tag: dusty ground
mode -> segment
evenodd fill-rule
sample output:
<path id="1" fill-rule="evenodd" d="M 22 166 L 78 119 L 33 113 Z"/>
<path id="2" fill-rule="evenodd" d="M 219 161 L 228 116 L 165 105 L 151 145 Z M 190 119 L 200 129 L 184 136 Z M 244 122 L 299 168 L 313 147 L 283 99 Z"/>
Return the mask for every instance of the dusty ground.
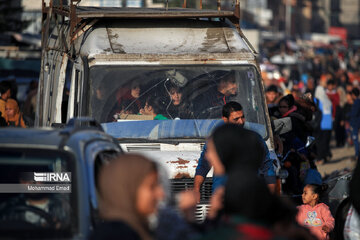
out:
<path id="1" fill-rule="evenodd" d="M 337 148 L 334 146 L 336 142 L 332 141 L 331 144 L 331 151 L 333 155 L 332 159 L 327 163 L 322 165 L 318 165 L 318 169 L 322 176 L 324 176 L 333 172 L 337 170 L 341 170 L 345 168 L 352 169 L 356 166 L 356 162 L 351 160 L 351 159 L 354 155 L 354 147 L 347 147 Z"/>

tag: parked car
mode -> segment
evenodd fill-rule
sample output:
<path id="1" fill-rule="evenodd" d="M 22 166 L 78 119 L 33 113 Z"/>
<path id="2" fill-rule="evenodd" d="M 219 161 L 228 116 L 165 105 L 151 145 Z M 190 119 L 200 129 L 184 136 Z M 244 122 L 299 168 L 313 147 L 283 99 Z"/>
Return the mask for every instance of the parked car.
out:
<path id="1" fill-rule="evenodd" d="M 0 238 L 21 239 L 86 239 L 97 220 L 96 176 L 101 166 L 112 157 L 122 153 L 122 150 L 116 140 L 104 132 L 99 124 L 88 118 L 70 119 L 67 125 L 60 129 L 49 128 L 45 129 L 31 129 L 5 128 L 0 130 L 0 187 Z"/>

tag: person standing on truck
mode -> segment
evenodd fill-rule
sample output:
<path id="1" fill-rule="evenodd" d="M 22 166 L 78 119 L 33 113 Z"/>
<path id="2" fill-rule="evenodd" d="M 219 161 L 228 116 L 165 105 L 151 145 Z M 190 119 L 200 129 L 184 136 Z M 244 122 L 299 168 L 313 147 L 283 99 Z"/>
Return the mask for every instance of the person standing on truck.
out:
<path id="1" fill-rule="evenodd" d="M 222 118 L 225 123 L 230 123 L 239 125 L 244 127 L 245 121 L 245 116 L 241 104 L 234 102 L 230 102 L 225 104 L 222 110 Z M 275 190 L 276 176 L 273 164 L 267 146 L 260 136 L 265 149 L 265 159 L 261 166 L 259 170 L 259 174 L 263 177 L 271 190 Z M 200 199 L 200 188 L 204 181 L 211 167 L 205 157 L 205 153 L 207 149 L 207 144 L 205 144 L 199 159 L 195 174 L 194 183 L 194 191 L 199 193 L 198 200 Z M 218 176 L 214 174 L 213 179 L 213 191 L 218 187 L 224 184 L 224 177 Z"/>
<path id="2" fill-rule="evenodd" d="M 235 71 L 229 71 L 218 81 L 216 86 L 211 87 L 208 91 L 196 98 L 194 102 L 194 111 L 196 115 L 200 118 L 206 117 L 211 114 L 211 109 L 214 107 L 220 107 L 224 105 L 230 101 L 230 97 L 237 94 L 237 85 L 235 75 Z"/>

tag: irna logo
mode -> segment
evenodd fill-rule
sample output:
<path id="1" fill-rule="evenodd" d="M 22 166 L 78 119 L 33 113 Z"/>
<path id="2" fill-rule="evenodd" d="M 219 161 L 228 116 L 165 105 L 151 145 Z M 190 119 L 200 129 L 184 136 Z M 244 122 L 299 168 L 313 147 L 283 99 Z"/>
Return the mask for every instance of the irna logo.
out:
<path id="1" fill-rule="evenodd" d="M 71 182 L 71 173 L 69 172 L 44 172 L 38 173 L 40 172 L 34 172 L 34 180 L 40 182 Z"/>

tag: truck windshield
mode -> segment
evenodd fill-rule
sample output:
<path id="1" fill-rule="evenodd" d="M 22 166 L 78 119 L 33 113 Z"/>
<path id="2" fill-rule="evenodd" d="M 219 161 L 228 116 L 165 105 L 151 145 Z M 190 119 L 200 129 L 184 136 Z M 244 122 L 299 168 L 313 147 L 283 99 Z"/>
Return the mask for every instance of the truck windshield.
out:
<path id="1" fill-rule="evenodd" d="M 115 137 L 130 138 L 189 138 L 205 138 L 211 129 L 221 118 L 223 105 L 231 101 L 239 102 L 243 107 L 247 126 L 255 129 L 266 139 L 267 131 L 263 97 L 260 88 L 261 79 L 255 67 L 250 65 L 225 67 L 216 65 L 196 66 L 167 66 L 157 67 L 151 66 L 133 67 L 100 65 L 90 68 L 89 111 L 90 115 L 102 123 L 116 122 L 116 124 L 102 124 L 109 130 L 106 126 L 112 126 L 117 129 L 121 128 L 123 135 Z M 158 131 L 169 131 L 170 127 L 171 133 L 161 133 Z M 158 134 L 154 137 L 154 127 Z"/>
<path id="2" fill-rule="evenodd" d="M 62 152 L 46 150 L 12 149 L 0 149 L 0 231 L 3 237 L 23 239 L 23 238 L 46 239 L 71 237 L 76 231 L 78 224 L 76 216 L 76 205 L 75 189 L 69 189 L 73 186 L 71 176 L 71 172 L 75 173 L 70 156 Z"/>

